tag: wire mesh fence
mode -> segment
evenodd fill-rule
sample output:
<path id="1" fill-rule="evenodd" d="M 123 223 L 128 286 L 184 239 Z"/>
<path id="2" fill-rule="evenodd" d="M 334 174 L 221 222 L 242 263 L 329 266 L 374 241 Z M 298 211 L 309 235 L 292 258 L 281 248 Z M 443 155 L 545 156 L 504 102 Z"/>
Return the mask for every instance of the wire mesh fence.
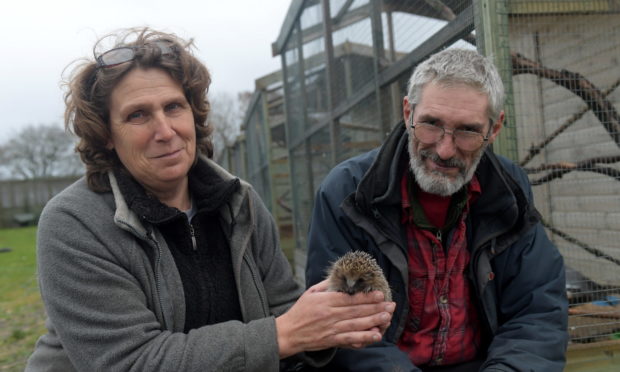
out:
<path id="1" fill-rule="evenodd" d="M 500 140 L 494 144 L 494 150 L 524 166 L 533 186 L 535 202 L 544 219 L 547 232 L 561 252 L 567 265 L 567 290 L 570 301 L 570 335 L 572 344 L 611 340 L 620 336 L 620 121 L 618 113 L 620 106 L 620 5 L 617 1 L 521 0 L 324 0 L 294 0 L 273 49 L 282 59 L 282 74 L 270 84 L 257 84 L 257 93 L 263 103 L 254 105 L 246 117 L 246 134 L 229 156 L 233 172 L 249 178 L 274 212 L 282 233 L 291 240 L 296 252 L 290 257 L 301 280 L 305 263 L 305 241 L 315 190 L 329 170 L 341 161 L 379 146 L 389 129 L 400 122 L 407 80 L 413 68 L 430 54 L 448 47 L 474 48 L 491 57 L 499 68 L 507 88 L 506 121 Z"/>
<path id="2" fill-rule="evenodd" d="M 508 2 L 509 26 L 519 163 L 526 169 L 533 184 L 537 206 L 543 215 L 549 233 L 565 259 L 570 303 L 570 333 L 572 342 L 581 343 L 617 338 L 620 329 L 620 168 L 617 164 L 620 160 L 620 93 L 617 88 L 620 83 L 620 19 L 612 1 L 536 1 L 514 0 Z"/>

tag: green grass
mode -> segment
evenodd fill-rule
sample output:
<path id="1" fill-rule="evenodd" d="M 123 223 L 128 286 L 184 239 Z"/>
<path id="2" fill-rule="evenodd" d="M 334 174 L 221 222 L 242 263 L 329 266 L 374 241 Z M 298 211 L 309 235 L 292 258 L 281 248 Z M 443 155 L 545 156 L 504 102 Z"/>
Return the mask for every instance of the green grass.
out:
<path id="1" fill-rule="evenodd" d="M 36 227 L 25 227 L 27 228 L 0 229 L 0 248 L 10 247 L 11 251 L 0 253 L 0 371 L 23 371 L 27 357 L 32 353 L 36 339 L 45 332 L 44 321 L 45 315 L 39 292 L 36 275 L 36 257 L 35 253 Z"/>

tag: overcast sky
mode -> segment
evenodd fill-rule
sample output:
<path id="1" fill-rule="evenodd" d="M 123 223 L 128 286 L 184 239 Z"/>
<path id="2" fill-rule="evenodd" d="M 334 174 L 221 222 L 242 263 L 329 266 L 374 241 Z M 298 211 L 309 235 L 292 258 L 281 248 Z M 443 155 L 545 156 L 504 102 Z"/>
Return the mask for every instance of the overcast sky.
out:
<path id="1" fill-rule="evenodd" d="M 97 0 L 5 0 L 0 9 L 0 144 L 27 125 L 55 123 L 61 124 L 64 107 L 60 84 L 64 68 L 78 58 L 92 56 L 92 46 L 98 38 L 120 28 L 147 25 L 160 30 L 175 33 L 184 38 L 193 37 L 197 48 L 196 54 L 210 69 L 213 81 L 212 92 L 225 91 L 233 94 L 245 90 L 254 91 L 254 80 L 280 68 L 280 58 L 271 56 L 271 43 L 277 39 L 291 0 Z"/>

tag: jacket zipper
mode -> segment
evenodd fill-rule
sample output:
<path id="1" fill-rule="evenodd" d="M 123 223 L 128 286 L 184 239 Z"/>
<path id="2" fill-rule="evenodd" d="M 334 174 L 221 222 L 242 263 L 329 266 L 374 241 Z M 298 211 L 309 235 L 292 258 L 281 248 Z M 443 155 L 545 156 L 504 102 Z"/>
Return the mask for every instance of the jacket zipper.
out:
<path id="1" fill-rule="evenodd" d="M 266 302 L 261 291 L 260 290 L 259 281 L 257 280 L 257 276 L 254 270 L 254 267 L 250 264 L 250 260 L 243 254 L 243 260 L 248 267 L 252 277 L 253 281 L 254 284 L 257 289 L 257 293 L 260 300 L 261 306 L 266 317 L 268 314 L 268 306 L 266 306 Z M 242 308 L 243 310 L 243 306 L 242 304 Z M 245 319 L 245 315 L 244 313 L 244 317 Z M 267 311 L 264 310 L 267 309 Z"/>
<path id="2" fill-rule="evenodd" d="M 160 277 L 159 273 L 160 269 L 161 255 L 162 254 L 160 245 L 157 241 L 153 236 L 151 231 L 147 231 L 147 236 L 155 246 L 157 250 L 157 254 L 154 271 L 155 283 L 158 300 L 160 306 L 160 310 L 162 315 L 162 320 L 164 327 L 164 329 L 168 329 L 166 322 L 166 317 L 163 304 L 162 302 Z"/>
<path id="3" fill-rule="evenodd" d="M 192 242 L 192 246 L 194 251 L 197 251 L 197 244 L 196 242 L 195 231 L 192 224 L 191 225 L 191 221 L 189 224 L 189 228 Z"/>
<path id="4" fill-rule="evenodd" d="M 473 285 L 477 293 L 481 284 L 478 279 L 477 272 L 478 271 L 474 269 L 479 265 L 477 263 L 480 258 L 484 252 L 485 248 L 489 250 L 493 249 L 493 239 L 484 243 L 479 246 L 474 250 L 473 255 L 473 259 L 470 260 L 470 272 L 472 273 L 471 278 L 473 282 Z M 489 312 L 488 305 L 484 299 L 484 291 L 478 295 L 477 294 L 477 298 L 484 316 L 484 320 L 485 320 L 489 330 L 494 337 L 497 327 L 497 323 L 491 325 L 491 320 L 489 316 Z M 487 248 L 483 247 L 488 243 L 491 247 Z"/>

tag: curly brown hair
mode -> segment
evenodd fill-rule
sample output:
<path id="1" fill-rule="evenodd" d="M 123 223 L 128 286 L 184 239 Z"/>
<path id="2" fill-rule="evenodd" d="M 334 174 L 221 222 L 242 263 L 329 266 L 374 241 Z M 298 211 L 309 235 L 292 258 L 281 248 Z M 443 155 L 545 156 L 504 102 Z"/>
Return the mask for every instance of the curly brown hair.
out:
<path id="1" fill-rule="evenodd" d="M 107 172 L 123 167 L 115 151 L 106 147 L 111 135 L 109 119 L 109 101 L 112 91 L 128 72 L 136 68 L 159 68 L 169 73 L 172 78 L 180 84 L 192 109 L 195 125 L 197 154 L 203 154 L 210 158 L 213 156 L 213 146 L 210 136 L 213 130 L 207 119 L 210 107 L 207 95 L 211 79 L 208 69 L 192 54 L 193 40 L 185 41 L 173 34 L 156 31 L 148 28 L 130 28 L 104 37 L 98 40 L 93 48 L 95 57 L 98 46 L 105 40 L 115 36 L 116 42 L 113 48 L 130 47 L 133 51 L 133 59 L 116 65 L 101 66 L 96 59 L 88 59 L 73 69 L 65 85 L 67 89 L 64 98 L 66 106 L 65 113 L 65 127 L 79 138 L 76 149 L 86 167 L 86 176 L 89 188 L 97 192 L 110 191 Z M 165 43 L 171 46 L 172 53 L 163 53 L 157 43 Z"/>

